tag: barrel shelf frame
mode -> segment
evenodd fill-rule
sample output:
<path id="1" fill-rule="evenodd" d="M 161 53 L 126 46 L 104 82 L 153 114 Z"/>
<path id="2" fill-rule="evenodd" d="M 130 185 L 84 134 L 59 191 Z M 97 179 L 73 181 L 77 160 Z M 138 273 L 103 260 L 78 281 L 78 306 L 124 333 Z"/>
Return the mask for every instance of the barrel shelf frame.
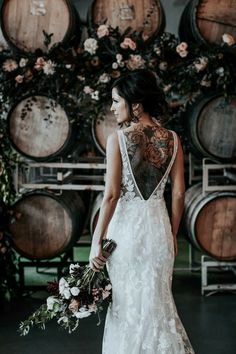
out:
<path id="1" fill-rule="evenodd" d="M 236 191 L 236 181 L 233 183 L 225 185 L 211 185 L 210 180 L 210 171 L 216 170 L 218 171 L 222 171 L 224 177 L 227 177 L 229 173 L 227 172 L 231 169 L 234 169 L 236 172 L 236 164 L 231 164 L 227 163 L 221 164 L 223 163 L 214 163 L 208 158 L 204 158 L 202 164 L 203 164 L 202 171 L 202 183 L 203 193 L 217 191 Z M 236 179 L 236 175 L 235 173 L 235 177 Z"/>
<path id="2" fill-rule="evenodd" d="M 64 268 L 67 267 L 74 261 L 73 256 L 73 249 L 70 250 L 59 256 L 54 259 L 48 260 L 25 260 L 25 258 L 21 256 L 18 257 L 19 280 L 19 286 L 22 293 L 27 290 L 41 290 L 39 289 L 46 290 L 46 285 L 29 285 L 31 284 L 26 285 L 25 280 L 25 270 L 28 268 L 36 268 L 36 272 L 39 273 L 46 274 L 46 272 L 39 269 L 57 269 L 55 274 L 58 281 L 62 277 Z M 79 262 L 82 263 L 84 262 Z"/>
<path id="3" fill-rule="evenodd" d="M 214 259 L 208 256 L 202 255 L 201 260 L 201 295 L 205 295 L 205 292 L 210 291 L 205 296 L 209 296 L 221 291 L 230 291 L 235 293 L 236 295 L 236 261 L 232 262 L 217 261 Z M 235 282 L 233 283 L 221 283 L 209 284 L 208 281 L 208 273 L 211 268 L 219 269 L 219 270 L 232 272 L 234 274 L 235 278 Z"/>
<path id="4" fill-rule="evenodd" d="M 46 182 L 35 181 L 30 178 L 26 181 L 22 181 L 22 168 L 17 165 L 15 173 L 15 187 L 17 192 L 23 193 L 27 190 L 38 189 L 44 189 L 58 191 L 59 193 L 64 190 L 87 191 L 85 190 L 96 191 L 104 191 L 105 187 L 105 175 L 106 166 L 105 159 L 99 157 L 96 162 L 92 158 L 92 162 L 90 158 L 84 158 L 83 161 L 74 163 L 68 162 L 47 162 L 34 163 L 30 162 L 26 164 L 23 168 L 27 168 L 31 171 L 35 171 L 37 169 L 41 169 L 41 175 L 44 168 L 50 169 L 50 174 L 45 175 L 46 177 Z M 82 174 L 81 171 L 87 171 L 87 174 Z M 96 170 L 96 174 L 92 173 Z"/>

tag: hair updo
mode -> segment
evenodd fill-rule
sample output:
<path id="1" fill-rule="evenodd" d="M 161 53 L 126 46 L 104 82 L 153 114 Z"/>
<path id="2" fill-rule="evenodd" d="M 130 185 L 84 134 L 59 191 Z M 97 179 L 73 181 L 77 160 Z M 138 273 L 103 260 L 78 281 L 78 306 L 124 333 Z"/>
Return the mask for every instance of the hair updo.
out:
<path id="1" fill-rule="evenodd" d="M 140 69 L 126 74 L 117 79 L 112 85 L 112 88 L 116 88 L 119 95 L 120 96 L 125 99 L 128 107 L 130 116 L 133 118 L 132 104 L 138 103 L 142 104 L 144 112 L 149 114 L 153 117 L 157 119 L 161 122 L 164 122 L 166 117 L 165 117 L 167 110 L 167 105 L 163 91 L 159 88 L 156 77 L 154 73 L 148 70 L 144 69 Z"/>

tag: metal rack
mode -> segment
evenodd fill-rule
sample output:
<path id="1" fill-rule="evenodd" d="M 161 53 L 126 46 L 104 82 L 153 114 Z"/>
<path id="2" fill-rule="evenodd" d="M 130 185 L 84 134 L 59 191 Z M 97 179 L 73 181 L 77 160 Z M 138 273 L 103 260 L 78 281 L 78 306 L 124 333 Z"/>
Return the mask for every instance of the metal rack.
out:
<path id="1" fill-rule="evenodd" d="M 236 262 L 226 262 L 214 260 L 213 258 L 203 255 L 202 254 L 201 261 L 201 294 L 204 295 L 206 291 L 211 291 L 206 295 L 209 296 L 220 291 L 235 291 L 236 293 L 236 280 L 235 283 L 221 283 L 209 284 L 208 281 L 208 273 L 211 268 L 213 268 L 222 271 L 229 271 L 233 273 L 236 278 Z"/>
<path id="2" fill-rule="evenodd" d="M 106 165 L 104 157 L 94 157 L 90 158 L 81 158 L 81 160 L 75 163 L 73 163 L 61 160 L 57 162 L 34 162 L 25 160 L 15 167 L 14 182 L 17 193 L 24 193 L 29 190 L 42 189 L 52 190 L 56 193 L 61 193 L 66 190 L 83 191 L 103 191 L 105 187 L 105 173 Z M 73 256 L 73 248 L 54 259 L 40 260 L 26 260 L 20 256 L 19 259 L 19 282 L 21 290 L 45 289 L 45 285 L 25 285 L 25 270 L 28 268 L 36 268 L 37 273 L 49 274 L 47 269 L 56 269 L 55 277 L 56 276 L 58 280 L 62 275 L 64 268 L 74 261 Z M 88 246 L 88 242 L 79 242 L 74 246 L 79 247 Z M 81 264 L 85 263 L 80 261 Z"/>

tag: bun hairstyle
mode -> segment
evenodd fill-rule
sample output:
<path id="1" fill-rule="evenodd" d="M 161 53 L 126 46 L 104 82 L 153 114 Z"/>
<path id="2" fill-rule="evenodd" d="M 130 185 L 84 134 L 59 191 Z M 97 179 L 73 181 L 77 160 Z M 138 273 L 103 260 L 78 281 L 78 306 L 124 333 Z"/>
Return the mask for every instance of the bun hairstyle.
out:
<path id="1" fill-rule="evenodd" d="M 167 103 L 163 91 L 159 88 L 156 76 L 153 72 L 145 69 L 138 69 L 140 70 L 133 71 L 124 75 L 119 78 L 112 84 L 112 88 L 116 88 L 118 92 L 119 96 L 125 99 L 128 107 L 130 116 L 134 118 L 132 107 L 132 104 L 138 103 L 142 104 L 144 112 L 148 113 L 162 123 L 166 121 Z"/>

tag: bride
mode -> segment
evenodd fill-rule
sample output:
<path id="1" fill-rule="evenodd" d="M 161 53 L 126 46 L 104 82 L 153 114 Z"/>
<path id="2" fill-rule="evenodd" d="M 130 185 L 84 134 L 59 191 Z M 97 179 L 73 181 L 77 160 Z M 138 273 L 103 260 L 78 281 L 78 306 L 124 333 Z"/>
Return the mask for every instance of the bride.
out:
<path id="1" fill-rule="evenodd" d="M 122 128 L 109 136 L 107 144 L 107 168 L 105 192 L 97 225 L 94 233 L 90 255 L 90 267 L 99 272 L 106 262 L 110 279 L 112 283 L 112 303 L 107 312 L 103 341 L 103 354 L 195 354 L 176 309 L 171 290 L 174 259 L 177 253 L 177 234 L 184 206 L 184 176 L 183 153 L 180 141 L 175 132 L 164 128 L 162 123 L 166 105 L 163 93 L 159 88 L 154 74 L 146 70 L 138 70 L 117 79 L 112 87 L 112 108 L 118 123 Z M 117 248 L 108 260 L 102 254 L 102 240 L 105 236 L 116 241 Z M 169 217 L 163 195 L 168 177 L 170 177 L 172 193 L 171 218 Z"/>

